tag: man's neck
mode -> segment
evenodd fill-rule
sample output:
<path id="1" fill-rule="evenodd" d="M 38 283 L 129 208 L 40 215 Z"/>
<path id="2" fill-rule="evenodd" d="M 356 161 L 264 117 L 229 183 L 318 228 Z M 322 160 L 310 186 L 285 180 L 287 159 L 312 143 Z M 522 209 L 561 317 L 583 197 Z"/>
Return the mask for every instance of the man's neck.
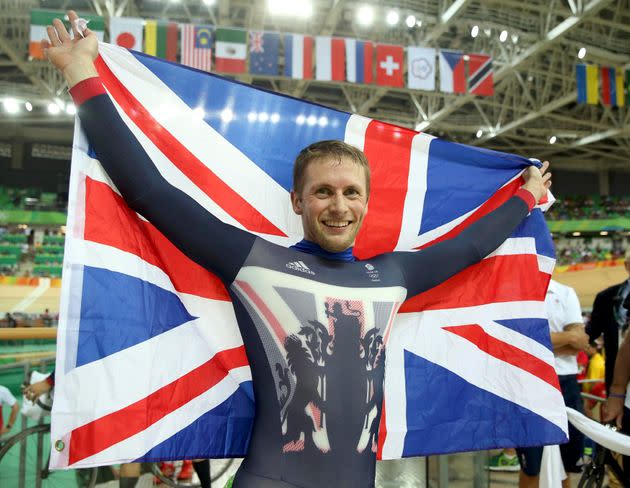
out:
<path id="1" fill-rule="evenodd" d="M 357 261 L 352 253 L 354 247 L 350 247 L 343 251 L 339 252 L 331 252 L 324 249 L 317 244 L 308 240 L 304 239 L 290 247 L 305 253 L 311 254 L 331 260 L 349 262 Z"/>

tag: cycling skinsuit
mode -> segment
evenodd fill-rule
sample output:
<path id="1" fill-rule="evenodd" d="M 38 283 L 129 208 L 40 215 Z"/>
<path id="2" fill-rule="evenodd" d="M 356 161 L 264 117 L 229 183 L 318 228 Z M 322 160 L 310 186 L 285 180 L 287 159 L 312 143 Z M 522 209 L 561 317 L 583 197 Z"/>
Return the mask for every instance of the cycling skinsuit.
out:
<path id="1" fill-rule="evenodd" d="M 486 256 L 501 244 L 528 213 L 534 203 L 531 194 L 523 189 L 492 213 L 474 223 L 456 237 L 419 252 L 386 254 L 364 261 L 339 261 L 272 244 L 261 238 L 224 223 L 164 179 L 119 116 L 97 77 L 79 84 L 70 91 L 80 108 L 81 123 L 102 165 L 130 207 L 143 216 L 192 259 L 217 275 L 228 288 L 251 366 L 256 409 L 253 430 L 247 456 L 236 475 L 233 488 L 273 488 L 374 487 L 377 436 L 383 397 L 383 379 L 387 337 L 399 307 L 406 298 L 425 291 Z"/>

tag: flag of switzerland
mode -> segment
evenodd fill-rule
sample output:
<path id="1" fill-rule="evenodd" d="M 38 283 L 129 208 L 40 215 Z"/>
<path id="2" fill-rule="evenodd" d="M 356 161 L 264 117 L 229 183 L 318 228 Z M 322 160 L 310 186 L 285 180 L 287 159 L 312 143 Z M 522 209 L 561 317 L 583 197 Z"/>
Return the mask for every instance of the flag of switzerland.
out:
<path id="1" fill-rule="evenodd" d="M 377 45 L 376 50 L 376 83 L 379 85 L 394 86 L 399 87 L 403 86 L 403 47 L 392 45 Z"/>

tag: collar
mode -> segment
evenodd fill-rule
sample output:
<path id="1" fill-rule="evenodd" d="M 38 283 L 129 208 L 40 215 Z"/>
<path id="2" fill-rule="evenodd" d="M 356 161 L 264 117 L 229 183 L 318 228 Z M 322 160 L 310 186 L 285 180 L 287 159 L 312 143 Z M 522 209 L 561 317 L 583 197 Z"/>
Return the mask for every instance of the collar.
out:
<path id="1" fill-rule="evenodd" d="M 354 248 L 352 247 L 340 252 L 331 252 L 327 251 L 317 244 L 308 240 L 304 239 L 290 247 L 299 251 L 309 254 L 315 255 L 330 260 L 348 262 L 353 262 L 357 260 L 352 253 Z"/>

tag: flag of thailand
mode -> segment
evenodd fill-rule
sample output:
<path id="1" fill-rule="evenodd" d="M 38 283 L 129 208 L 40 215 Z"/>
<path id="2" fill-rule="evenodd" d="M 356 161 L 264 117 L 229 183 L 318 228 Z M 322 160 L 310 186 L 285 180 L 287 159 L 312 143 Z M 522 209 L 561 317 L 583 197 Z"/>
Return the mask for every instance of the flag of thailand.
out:
<path id="1" fill-rule="evenodd" d="M 299 34 L 287 34 L 284 36 L 285 60 L 284 72 L 285 76 L 297 79 L 313 79 L 313 37 Z"/>

